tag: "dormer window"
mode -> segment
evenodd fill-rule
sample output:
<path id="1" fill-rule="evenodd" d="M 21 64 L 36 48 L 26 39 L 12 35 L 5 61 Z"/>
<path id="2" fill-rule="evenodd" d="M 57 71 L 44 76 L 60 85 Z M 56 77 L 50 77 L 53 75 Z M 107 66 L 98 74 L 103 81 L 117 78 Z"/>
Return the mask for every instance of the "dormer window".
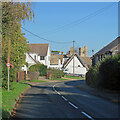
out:
<path id="1" fill-rule="evenodd" d="M 45 60 L 45 56 L 40 56 L 40 60 Z"/>

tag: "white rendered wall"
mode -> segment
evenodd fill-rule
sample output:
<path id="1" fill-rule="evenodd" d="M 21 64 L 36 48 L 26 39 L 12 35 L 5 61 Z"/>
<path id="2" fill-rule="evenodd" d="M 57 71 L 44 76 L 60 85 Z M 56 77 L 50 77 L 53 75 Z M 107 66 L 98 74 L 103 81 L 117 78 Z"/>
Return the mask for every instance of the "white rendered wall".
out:
<path id="1" fill-rule="evenodd" d="M 87 71 L 85 67 L 83 67 L 83 66 L 80 62 L 76 56 L 74 56 L 74 66 L 75 64 L 74 71 L 75 69 L 74 73 L 77 74 L 85 74 Z M 63 70 L 65 71 L 63 72 L 69 73 L 73 73 L 73 58 L 70 63 L 69 63 L 65 69 L 68 69 L 68 71 Z M 80 67 L 78 67 L 79 64 Z"/>

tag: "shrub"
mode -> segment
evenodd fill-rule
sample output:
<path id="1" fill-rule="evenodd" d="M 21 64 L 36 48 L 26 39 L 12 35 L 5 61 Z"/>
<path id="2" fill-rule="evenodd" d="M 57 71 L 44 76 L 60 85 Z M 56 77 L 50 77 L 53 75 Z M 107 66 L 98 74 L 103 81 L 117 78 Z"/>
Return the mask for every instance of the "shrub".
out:
<path id="1" fill-rule="evenodd" d="M 89 70 L 86 75 L 86 84 L 92 87 L 107 89 L 111 90 L 115 90 L 120 91 L 120 86 L 119 88 L 120 83 L 120 79 L 119 81 L 120 75 L 120 55 L 116 55 L 111 57 L 106 57 L 103 61 L 89 69 Z"/>
<path id="2" fill-rule="evenodd" d="M 40 76 L 46 76 L 47 70 L 47 66 L 46 66 L 43 64 L 36 64 L 31 66 L 30 65 L 29 71 L 39 72 L 40 74 Z"/>
<path id="3" fill-rule="evenodd" d="M 99 85 L 99 81 L 100 83 L 99 78 L 99 69 L 100 63 L 99 63 L 93 67 L 90 68 L 86 75 L 86 84 L 92 87 L 100 86 Z"/>
<path id="4" fill-rule="evenodd" d="M 119 87 L 120 83 L 120 79 L 119 81 L 120 75 L 120 55 L 114 55 L 116 56 L 109 57 L 104 60 L 99 68 L 99 73 L 101 77 L 101 86 L 106 89 L 115 90 L 119 90 L 120 92 L 120 85 Z"/>
<path id="5" fill-rule="evenodd" d="M 30 80 L 38 80 L 39 76 L 39 72 L 31 71 L 28 72 L 28 78 L 29 76 Z"/>
<path id="6" fill-rule="evenodd" d="M 64 76 L 64 72 L 58 69 L 48 69 L 47 72 L 51 74 L 50 75 L 49 79 L 53 79 L 60 78 Z"/>
<path id="7" fill-rule="evenodd" d="M 39 70 L 40 76 L 46 76 L 47 72 L 47 66 L 46 66 L 42 64 L 41 63 Z"/>
<path id="8" fill-rule="evenodd" d="M 29 67 L 29 71 L 31 71 L 38 72 L 41 65 L 42 64 L 35 64 Z"/>

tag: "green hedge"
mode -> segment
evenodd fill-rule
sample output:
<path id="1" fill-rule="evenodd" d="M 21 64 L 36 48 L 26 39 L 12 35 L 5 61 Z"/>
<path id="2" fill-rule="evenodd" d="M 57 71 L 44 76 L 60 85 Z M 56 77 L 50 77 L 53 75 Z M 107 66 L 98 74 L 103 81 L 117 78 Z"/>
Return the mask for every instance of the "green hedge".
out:
<path id="1" fill-rule="evenodd" d="M 54 79 L 52 80 L 63 77 L 64 76 L 64 72 L 62 70 L 56 69 L 48 69 L 47 71 L 50 75 L 49 79 Z"/>
<path id="2" fill-rule="evenodd" d="M 46 76 L 47 70 L 47 66 L 46 66 L 43 64 L 36 64 L 31 66 L 30 65 L 29 71 L 39 72 L 40 74 L 40 76 Z"/>
<path id="3" fill-rule="evenodd" d="M 99 73 L 101 77 L 101 83 L 100 85 L 104 88 L 112 90 L 119 90 L 120 92 L 120 55 L 115 55 L 117 56 L 107 58 L 104 60 L 99 68 Z"/>
<path id="4" fill-rule="evenodd" d="M 90 68 L 86 75 L 86 84 L 92 87 L 98 87 L 100 82 L 99 77 L 99 69 L 100 63 L 99 63 L 93 67 Z"/>
<path id="5" fill-rule="evenodd" d="M 107 89 L 111 90 L 115 90 L 120 91 L 120 79 L 119 81 L 120 75 L 120 55 L 116 55 L 114 56 L 105 58 L 102 62 L 97 65 L 96 65 L 89 69 L 89 70 L 86 75 L 86 84 L 92 87 Z"/>

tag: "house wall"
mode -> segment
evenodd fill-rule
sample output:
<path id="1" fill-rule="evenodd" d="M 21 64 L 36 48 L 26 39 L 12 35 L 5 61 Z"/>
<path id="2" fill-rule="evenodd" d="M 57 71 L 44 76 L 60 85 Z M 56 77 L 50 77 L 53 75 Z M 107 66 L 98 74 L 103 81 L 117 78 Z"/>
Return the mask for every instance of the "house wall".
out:
<path id="1" fill-rule="evenodd" d="M 25 53 L 26 55 L 26 61 L 29 65 L 29 67 L 32 65 L 36 64 L 34 60 L 32 60 L 28 54 L 29 53 Z M 37 54 L 33 54 L 32 56 L 36 55 Z M 30 55 L 31 55 L 31 54 L 30 53 Z"/>
<path id="2" fill-rule="evenodd" d="M 49 69 L 50 65 L 50 49 L 48 45 L 47 57 L 46 55 L 45 60 L 45 66 L 46 64 Z"/>
<path id="3" fill-rule="evenodd" d="M 59 66 L 58 64 L 56 65 L 50 65 L 50 68 L 61 69 L 62 66 Z"/>
<path id="4" fill-rule="evenodd" d="M 76 56 L 74 56 L 75 69 L 74 73 L 77 74 L 85 74 L 87 71 L 85 67 L 83 67 L 83 66 L 80 62 Z M 73 73 L 73 58 L 70 63 L 69 63 L 65 69 L 64 72 L 69 73 Z M 67 68 L 68 70 L 69 71 L 65 71 Z M 78 67 L 79 64 L 80 67 Z"/>

